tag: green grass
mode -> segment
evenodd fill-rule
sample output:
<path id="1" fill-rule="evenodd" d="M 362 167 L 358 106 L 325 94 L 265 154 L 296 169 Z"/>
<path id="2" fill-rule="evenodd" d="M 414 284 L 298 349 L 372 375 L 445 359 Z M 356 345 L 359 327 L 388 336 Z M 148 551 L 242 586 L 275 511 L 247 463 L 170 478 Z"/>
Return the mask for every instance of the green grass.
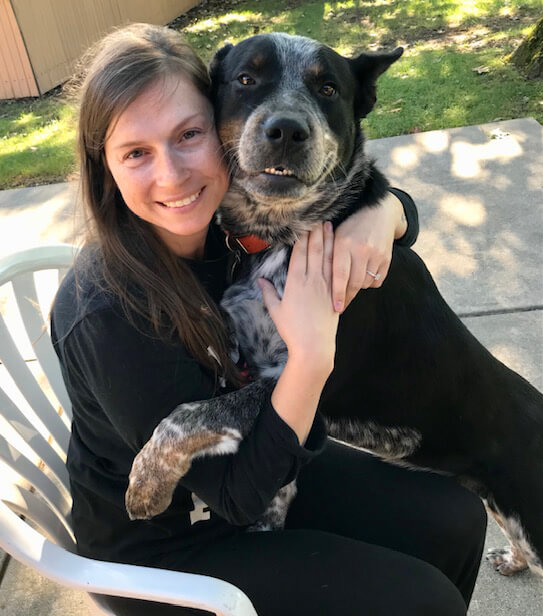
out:
<path id="1" fill-rule="evenodd" d="M 210 0 L 177 19 L 174 24 L 207 62 L 215 50 L 228 42 L 234 43 L 253 34 L 277 31 L 306 35 L 320 40 L 346 55 L 365 49 L 373 50 L 401 45 L 407 49 L 404 55 L 379 81 L 377 106 L 364 123 L 368 136 L 374 138 L 530 116 L 543 123 L 543 81 L 525 81 L 508 62 L 508 57 L 541 13 L 541 0 L 349 0 L 338 2 L 290 0 Z M 58 181 L 67 178 L 74 169 L 73 142 L 73 110 L 56 95 L 41 100 L 6 103 L 0 103 L 0 188 L 4 188 Z M 485 72 L 476 72 L 478 67 L 485 67 Z"/>
<path id="2" fill-rule="evenodd" d="M 75 136 L 73 107 L 56 97 L 46 97 L 42 99 L 28 100 L 0 104 L 0 189 L 65 181 L 74 170 L 75 165 L 74 144 Z"/>
<path id="3" fill-rule="evenodd" d="M 458 54 L 451 50 L 420 49 L 399 61 L 383 79 L 378 95 L 378 104 L 366 121 L 366 132 L 370 138 L 375 138 L 437 129 L 471 125 L 519 117 L 531 116 L 543 123 L 543 85 L 528 82 L 521 78 L 510 65 L 490 52 L 480 53 L 469 52 Z M 490 72 L 480 74 L 472 69 L 481 66 L 487 67 Z"/>

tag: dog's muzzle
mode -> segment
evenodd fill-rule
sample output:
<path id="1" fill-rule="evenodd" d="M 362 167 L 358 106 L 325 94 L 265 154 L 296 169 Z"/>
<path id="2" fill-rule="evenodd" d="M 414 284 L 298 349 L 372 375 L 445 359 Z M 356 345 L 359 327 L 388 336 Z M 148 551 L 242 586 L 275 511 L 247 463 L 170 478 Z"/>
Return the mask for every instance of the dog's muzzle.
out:
<path id="1" fill-rule="evenodd" d="M 256 111 L 248 121 L 241 135 L 239 149 L 239 160 L 242 173 L 238 175 L 239 184 L 251 195 L 260 202 L 280 201 L 284 203 L 304 199 L 313 188 L 316 183 L 322 180 L 327 171 L 327 162 L 330 158 L 330 150 L 335 151 L 326 138 L 325 128 L 309 114 L 286 109 L 278 111 L 266 110 Z"/>

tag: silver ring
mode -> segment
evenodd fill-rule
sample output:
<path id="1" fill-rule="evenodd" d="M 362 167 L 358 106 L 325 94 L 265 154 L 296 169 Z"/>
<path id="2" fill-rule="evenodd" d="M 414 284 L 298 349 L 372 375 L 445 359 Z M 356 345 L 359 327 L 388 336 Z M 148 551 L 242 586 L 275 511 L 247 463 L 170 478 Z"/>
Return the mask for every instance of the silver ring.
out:
<path id="1" fill-rule="evenodd" d="M 367 274 L 371 276 L 374 280 L 378 281 L 381 279 L 381 275 L 378 273 L 374 273 L 368 270 L 367 269 Z"/>

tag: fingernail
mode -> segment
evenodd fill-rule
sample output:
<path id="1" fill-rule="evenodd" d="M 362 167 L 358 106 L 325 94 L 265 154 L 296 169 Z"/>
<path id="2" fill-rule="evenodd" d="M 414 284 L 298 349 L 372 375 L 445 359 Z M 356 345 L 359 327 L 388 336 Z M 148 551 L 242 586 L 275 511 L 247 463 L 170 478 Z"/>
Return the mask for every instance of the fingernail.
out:
<path id="1" fill-rule="evenodd" d="M 335 311 L 338 312 L 342 312 L 344 305 L 343 301 L 339 300 L 336 300 L 334 304 Z"/>
<path id="2" fill-rule="evenodd" d="M 332 231 L 333 229 L 332 223 L 330 221 L 326 221 L 325 224 L 325 229 L 328 231 Z"/>

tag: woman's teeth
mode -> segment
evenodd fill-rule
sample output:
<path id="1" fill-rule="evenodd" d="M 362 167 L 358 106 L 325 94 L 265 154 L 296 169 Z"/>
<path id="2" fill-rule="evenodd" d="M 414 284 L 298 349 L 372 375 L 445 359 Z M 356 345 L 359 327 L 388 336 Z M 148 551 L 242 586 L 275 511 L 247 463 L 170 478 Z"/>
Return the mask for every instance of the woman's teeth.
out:
<path id="1" fill-rule="evenodd" d="M 200 189 L 199 191 L 182 200 L 176 201 L 166 202 L 162 202 L 166 207 L 173 208 L 178 208 L 186 206 L 192 203 L 198 198 L 201 193 L 203 189 Z"/>

